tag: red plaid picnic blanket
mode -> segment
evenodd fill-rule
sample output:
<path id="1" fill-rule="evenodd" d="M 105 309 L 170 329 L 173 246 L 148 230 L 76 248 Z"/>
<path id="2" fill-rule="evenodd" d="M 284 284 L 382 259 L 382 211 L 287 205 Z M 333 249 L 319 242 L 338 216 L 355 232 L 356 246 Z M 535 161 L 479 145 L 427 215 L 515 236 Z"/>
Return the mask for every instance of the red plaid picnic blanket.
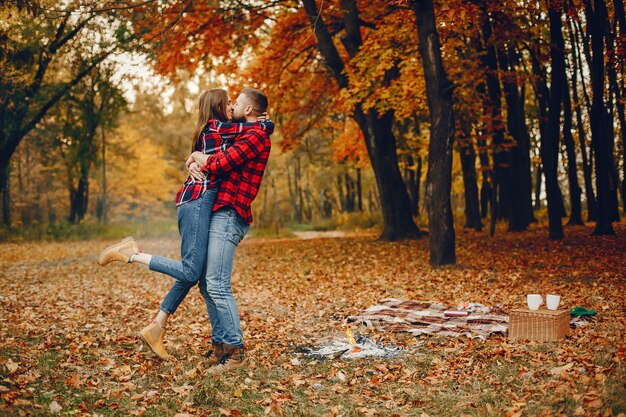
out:
<path id="1" fill-rule="evenodd" d="M 444 311 L 452 309 L 441 304 L 391 298 L 380 300 L 378 305 L 371 306 L 359 314 L 347 317 L 347 322 L 361 324 L 381 330 L 396 332 L 408 332 L 417 336 L 424 334 L 428 335 L 459 336 L 463 335 L 468 337 L 485 339 L 493 334 L 507 334 L 509 317 L 505 310 L 498 307 L 489 307 L 476 303 L 472 303 L 467 306 L 468 315 L 461 317 L 445 317 Z"/>

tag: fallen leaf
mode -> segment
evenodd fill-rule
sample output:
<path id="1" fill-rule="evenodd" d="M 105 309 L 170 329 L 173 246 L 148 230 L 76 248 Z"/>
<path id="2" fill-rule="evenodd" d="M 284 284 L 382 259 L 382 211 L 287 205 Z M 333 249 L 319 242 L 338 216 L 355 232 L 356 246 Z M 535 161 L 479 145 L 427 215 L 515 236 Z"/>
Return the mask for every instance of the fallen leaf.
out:
<path id="1" fill-rule="evenodd" d="M 50 412 L 54 414 L 57 414 L 61 412 L 62 411 L 62 407 L 55 401 L 52 401 L 49 406 Z"/>
<path id="2" fill-rule="evenodd" d="M 10 375 L 16 372 L 18 368 L 18 363 L 13 362 L 11 358 L 9 358 L 5 365 Z"/>
<path id="3" fill-rule="evenodd" d="M 569 363 L 560 367 L 554 367 L 550 369 L 550 374 L 556 376 L 557 376 L 563 373 L 563 372 L 572 368 L 574 364 L 573 362 L 569 362 Z"/>
<path id="4" fill-rule="evenodd" d="M 68 378 L 64 381 L 66 385 L 71 387 L 75 389 L 79 389 L 81 385 L 80 380 L 79 374 L 73 373 L 70 378 Z"/>

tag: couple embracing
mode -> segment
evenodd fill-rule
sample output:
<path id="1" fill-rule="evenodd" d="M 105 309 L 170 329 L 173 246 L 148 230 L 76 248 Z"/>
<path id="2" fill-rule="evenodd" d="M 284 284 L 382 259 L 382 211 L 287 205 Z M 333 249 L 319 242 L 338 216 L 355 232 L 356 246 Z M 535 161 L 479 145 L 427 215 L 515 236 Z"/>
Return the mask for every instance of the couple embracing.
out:
<path id="1" fill-rule="evenodd" d="M 177 194 L 176 200 L 179 230 L 181 237 L 181 261 L 141 252 L 133 238 L 127 238 L 101 252 L 98 263 L 103 266 L 115 261 L 145 264 L 151 270 L 163 273 L 175 279 L 154 320 L 137 335 L 163 360 L 172 359 L 165 348 L 164 339 L 167 320 L 176 310 L 191 288 L 197 284 L 206 304 L 212 332 L 212 347 L 207 353 L 212 373 L 245 366 L 243 337 L 237 305 L 231 289 L 231 275 L 236 247 L 246 234 L 252 219 L 250 206 L 258 192 L 271 148 L 270 135 L 273 131 L 273 122 L 266 120 L 267 98 L 260 90 L 245 88 L 233 104 L 225 90 L 215 89 L 204 92 L 199 99 L 199 118 L 193 137 L 192 153 L 185 163 L 190 175 Z"/>

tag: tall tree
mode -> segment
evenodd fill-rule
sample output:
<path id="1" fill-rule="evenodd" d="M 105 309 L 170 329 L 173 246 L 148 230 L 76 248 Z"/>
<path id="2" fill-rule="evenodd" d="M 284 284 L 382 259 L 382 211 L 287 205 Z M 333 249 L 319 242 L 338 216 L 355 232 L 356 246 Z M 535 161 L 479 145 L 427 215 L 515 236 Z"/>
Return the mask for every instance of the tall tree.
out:
<path id="1" fill-rule="evenodd" d="M 545 133 L 541 138 L 541 155 L 544 175 L 546 182 L 546 190 L 548 205 L 549 239 L 563 239 L 563 230 L 561 218 L 562 208 L 561 195 L 558 183 L 558 151 L 559 147 L 561 107 L 563 92 L 563 88 L 566 84 L 566 79 L 562 79 L 565 73 L 564 64 L 564 44 L 561 27 L 562 6 L 560 1 L 547 0 L 548 15 L 550 26 L 550 37 L 551 43 L 550 52 L 552 69 L 549 96 L 548 100 L 549 104 L 547 123 Z"/>
<path id="2" fill-rule="evenodd" d="M 6 184 L 10 160 L 23 138 L 32 131 L 47 113 L 99 64 L 120 47 L 130 44 L 133 37 L 126 29 L 125 23 L 115 18 L 119 9 L 130 8 L 134 6 L 108 7 L 103 3 L 92 2 L 88 8 L 82 5 L 61 5 L 47 1 L 34 2 L 1 2 L 0 14 L 9 21 L 13 23 L 8 30 L 4 26 L 0 26 L 0 64 L 3 69 L 0 73 L 0 89 L 4 92 L 0 98 L 0 184 Z M 116 32 L 111 36 L 88 37 L 85 33 L 105 33 L 105 27 Z M 54 68 L 64 68 L 63 76 L 49 76 Z M 99 42 L 97 47 L 85 49 L 83 43 Z M 25 4 L 30 7 L 18 7 Z"/>
<path id="3" fill-rule="evenodd" d="M 594 234 L 599 235 L 611 235 L 615 233 L 612 224 L 613 215 L 611 211 L 611 197 L 616 188 L 611 175 L 611 169 L 613 169 L 613 153 L 612 140 L 609 136 L 607 123 L 608 117 L 604 100 L 605 71 L 604 54 L 604 42 L 605 38 L 603 33 L 606 20 L 606 6 L 604 0 L 593 0 L 585 0 L 586 14 L 588 18 L 587 27 L 591 40 L 592 57 L 591 62 L 591 79 L 593 95 L 590 117 L 592 137 L 592 146 L 595 157 L 595 165 L 597 200 L 597 219 Z"/>
<path id="4" fill-rule="evenodd" d="M 584 77 L 582 56 L 579 50 L 579 41 L 578 31 L 574 19 L 566 19 L 571 47 L 572 64 L 571 88 L 576 118 L 576 125 L 581 154 L 587 213 L 587 221 L 595 221 L 596 217 L 596 202 L 592 178 L 592 166 L 590 158 L 587 153 L 587 146 L 586 133 L 583 118 L 583 107 L 584 105 L 579 97 L 579 90 L 578 77 L 580 76 L 581 83 L 580 87 L 588 107 L 589 107 L 589 100 Z M 573 10 L 570 1 L 565 4 L 571 12 Z"/>
<path id="5" fill-rule="evenodd" d="M 70 213 L 68 219 L 70 223 L 79 223 L 84 217 L 87 211 L 89 199 L 89 178 L 90 170 L 95 163 L 102 162 L 99 157 L 100 143 L 97 133 L 98 128 L 109 129 L 115 126 L 118 114 L 124 109 L 126 103 L 121 90 L 112 80 L 113 71 L 112 67 L 105 67 L 101 65 L 77 86 L 61 103 L 61 116 L 58 120 L 63 120 L 62 136 L 58 138 L 61 152 L 64 158 L 67 171 L 67 182 L 70 198 Z"/>
<path id="6" fill-rule="evenodd" d="M 353 115 L 363 133 L 368 152 L 379 190 L 384 226 L 381 240 L 394 240 L 419 237 L 422 233 L 412 220 L 410 201 L 399 170 L 396 149 L 396 140 L 392 132 L 394 116 L 393 109 L 382 113 L 374 108 L 364 109 L 363 103 L 356 103 Z M 339 87 L 343 89 L 348 87 L 348 79 L 344 73 L 345 63 L 337 49 L 330 31 L 314 0 L 301 0 L 309 19 L 317 41 L 317 47 Z M 353 58 L 359 53 L 362 43 L 362 26 L 355 0 L 342 0 L 343 22 L 345 33 L 341 40 L 347 52 L 349 58 Z M 385 82 L 389 83 L 399 75 L 397 68 L 394 66 L 385 73 Z"/>
<path id="7" fill-rule="evenodd" d="M 433 267 L 456 263 L 455 236 L 451 203 L 451 181 L 454 129 L 454 120 L 452 96 L 453 86 L 448 79 L 442 63 L 439 36 L 437 32 L 433 2 L 429 0 L 416 0 L 409 3 L 415 14 L 419 41 L 419 46 L 426 82 L 426 92 L 431 124 L 426 192 L 428 201 L 428 215 L 430 231 L 429 239 L 430 245 L 430 262 Z"/>

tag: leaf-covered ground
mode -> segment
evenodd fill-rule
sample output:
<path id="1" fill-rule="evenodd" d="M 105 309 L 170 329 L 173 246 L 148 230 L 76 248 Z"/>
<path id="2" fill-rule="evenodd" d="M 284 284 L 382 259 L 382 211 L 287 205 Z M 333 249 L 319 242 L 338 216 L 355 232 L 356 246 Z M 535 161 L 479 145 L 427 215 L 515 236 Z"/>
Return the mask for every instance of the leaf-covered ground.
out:
<path id="1" fill-rule="evenodd" d="M 626 411 L 625 333 L 626 319 L 626 226 L 617 224 L 617 237 L 591 237 L 592 227 L 567 227 L 564 241 L 547 241 L 544 227 L 513 234 L 499 231 L 494 238 L 458 229 L 458 265 L 434 270 L 428 264 L 428 240 L 387 243 L 376 241 L 374 234 L 359 234 L 342 237 L 305 239 L 246 239 L 238 249 L 233 282 L 242 317 L 250 367 L 226 375 L 208 376 L 202 355 L 209 345 L 210 330 L 200 293 L 194 290 L 171 320 L 167 337 L 168 350 L 179 359 L 173 363 L 161 363 L 142 346 L 134 334 L 149 322 L 170 285 L 170 279 L 137 265 L 113 265 L 103 268 L 96 264 L 97 253 L 111 241 L 0 244 L 0 415 L 121 415 L 170 416 L 204 415 L 365 416 L 441 416 L 624 415 Z M 393 360 L 309 360 L 296 354 L 296 346 L 311 346 L 328 337 L 341 337 L 345 329 L 342 320 L 389 296 L 457 305 L 468 301 L 511 308 L 524 307 L 524 295 L 530 293 L 561 293 L 563 309 L 579 305 L 599 311 L 594 323 L 574 329 L 566 340 L 552 343 L 512 342 L 497 336 L 482 342 L 478 340 L 424 337 L 374 332 L 368 335 L 377 341 L 405 346 L 409 353 Z M 177 257 L 179 241 L 175 238 L 140 241 L 143 251 Z"/>

